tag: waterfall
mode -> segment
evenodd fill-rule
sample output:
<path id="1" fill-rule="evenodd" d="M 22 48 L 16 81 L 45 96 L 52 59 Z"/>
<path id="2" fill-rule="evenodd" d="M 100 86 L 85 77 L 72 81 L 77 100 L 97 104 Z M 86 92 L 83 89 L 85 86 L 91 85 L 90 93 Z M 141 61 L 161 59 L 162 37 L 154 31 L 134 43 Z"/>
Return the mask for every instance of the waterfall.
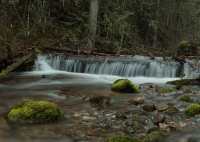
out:
<path id="1" fill-rule="evenodd" d="M 47 57 L 45 56 L 38 56 L 37 60 L 35 62 L 35 67 L 36 71 L 40 71 L 40 70 L 44 71 L 48 71 L 55 70 L 45 61 L 47 61 Z"/>
<path id="2" fill-rule="evenodd" d="M 127 77 L 134 77 L 138 76 L 149 77 L 156 77 L 163 78 L 161 77 L 171 78 L 178 77 L 179 75 L 180 68 L 180 64 L 172 60 L 163 60 L 162 58 L 158 58 L 152 59 L 148 57 L 137 56 L 131 57 L 117 57 L 119 58 L 113 57 L 108 58 L 98 57 L 81 57 L 75 56 L 69 57 L 62 54 L 50 54 L 43 56 L 39 56 L 36 62 L 35 63 L 35 70 L 37 71 L 41 70 L 46 71 L 53 70 L 57 70 L 69 72 L 80 73 L 108 75 L 111 75 Z M 189 66 L 190 65 L 185 64 L 184 67 L 184 71 L 186 75 L 191 75 L 192 70 Z"/>

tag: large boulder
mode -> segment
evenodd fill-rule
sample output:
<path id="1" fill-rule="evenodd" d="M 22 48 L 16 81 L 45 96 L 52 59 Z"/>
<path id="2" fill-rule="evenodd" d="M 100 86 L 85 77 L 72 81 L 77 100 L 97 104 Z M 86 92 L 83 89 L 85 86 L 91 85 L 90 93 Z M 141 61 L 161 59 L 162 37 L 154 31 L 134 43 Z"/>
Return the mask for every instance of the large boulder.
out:
<path id="1" fill-rule="evenodd" d="M 27 100 L 29 101 L 24 101 L 21 103 L 16 105 L 11 108 L 7 115 L 7 120 L 12 123 L 19 123 L 17 124 L 25 123 L 29 123 L 33 124 L 38 123 L 48 123 L 57 121 L 63 118 L 64 118 L 64 114 L 59 108 L 56 104 L 48 101 L 39 101 Z"/>
<path id="2" fill-rule="evenodd" d="M 126 79 L 121 79 L 117 80 L 113 83 L 111 88 L 112 90 L 113 91 L 125 93 L 139 93 L 139 87 L 132 83 L 130 80 Z"/>

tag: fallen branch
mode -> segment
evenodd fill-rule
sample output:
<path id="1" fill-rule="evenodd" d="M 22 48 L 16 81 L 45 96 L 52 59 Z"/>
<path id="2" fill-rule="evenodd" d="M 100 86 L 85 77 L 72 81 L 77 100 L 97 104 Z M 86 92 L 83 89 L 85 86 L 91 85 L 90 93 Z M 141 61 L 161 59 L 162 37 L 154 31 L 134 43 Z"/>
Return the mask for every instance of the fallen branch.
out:
<path id="1" fill-rule="evenodd" d="M 118 56 L 120 55 L 116 55 L 115 53 L 108 53 L 110 54 L 106 53 L 102 53 L 96 52 L 95 51 L 91 52 L 84 50 L 75 50 L 64 48 L 66 49 L 62 48 L 53 48 L 50 47 L 43 49 L 47 51 L 52 51 L 65 53 L 71 55 L 88 55 L 103 56 Z M 121 54 L 120 56 L 122 56 Z"/>
<path id="2" fill-rule="evenodd" d="M 16 59 L 13 64 L 12 64 L 8 66 L 6 67 L 8 68 L 3 69 L 0 73 L 0 79 L 6 78 L 8 75 L 10 73 L 14 71 L 19 67 L 30 59 L 34 57 L 34 53 L 30 53 L 30 54 L 25 56 L 21 58 Z"/>

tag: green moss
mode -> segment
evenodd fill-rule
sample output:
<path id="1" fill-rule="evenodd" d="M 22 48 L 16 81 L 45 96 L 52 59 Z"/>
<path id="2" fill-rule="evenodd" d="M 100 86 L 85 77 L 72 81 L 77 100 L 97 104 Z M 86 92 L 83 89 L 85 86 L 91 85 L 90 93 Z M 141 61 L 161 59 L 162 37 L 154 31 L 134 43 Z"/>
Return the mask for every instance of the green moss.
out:
<path id="1" fill-rule="evenodd" d="M 0 78 L 3 78 L 7 76 L 8 74 L 9 73 L 5 70 L 2 70 L 0 73 Z"/>
<path id="2" fill-rule="evenodd" d="M 177 90 L 175 88 L 169 87 L 162 87 L 164 88 L 160 88 L 159 91 L 161 93 L 168 93 L 175 92 Z"/>
<path id="3" fill-rule="evenodd" d="M 139 93 L 139 87 L 133 84 L 130 80 L 126 79 L 118 79 L 120 80 L 116 80 L 112 85 L 111 89 L 114 91 L 118 92 L 131 93 Z"/>
<path id="4" fill-rule="evenodd" d="M 142 142 L 140 140 L 128 137 L 124 136 L 115 136 L 110 138 L 106 141 L 109 142 Z"/>
<path id="5" fill-rule="evenodd" d="M 185 96 L 181 96 L 180 99 L 180 101 L 191 103 L 194 102 L 193 99 L 189 96 L 183 95 Z"/>
<path id="6" fill-rule="evenodd" d="M 164 134 L 162 132 L 158 131 L 154 131 L 150 133 L 145 136 L 143 142 L 162 142 L 164 137 Z"/>
<path id="7" fill-rule="evenodd" d="M 186 115 L 190 116 L 194 116 L 200 114 L 200 104 L 194 104 L 196 103 L 192 104 L 187 108 L 185 112 L 186 114 Z"/>
<path id="8" fill-rule="evenodd" d="M 57 105 L 51 102 L 45 101 L 38 101 L 28 100 L 30 101 L 25 101 L 12 107 L 7 116 L 7 118 L 9 122 L 18 123 L 44 123 L 53 122 L 58 120 L 64 117 L 64 113 L 59 109 Z"/>

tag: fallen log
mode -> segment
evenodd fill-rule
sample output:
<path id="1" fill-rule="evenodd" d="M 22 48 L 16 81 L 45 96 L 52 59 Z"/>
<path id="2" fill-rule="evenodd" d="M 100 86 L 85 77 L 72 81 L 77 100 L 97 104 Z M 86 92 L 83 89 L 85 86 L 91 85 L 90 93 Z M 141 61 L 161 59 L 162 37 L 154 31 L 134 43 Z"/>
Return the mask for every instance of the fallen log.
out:
<path id="1" fill-rule="evenodd" d="M 35 54 L 33 53 L 31 53 L 21 58 L 17 58 L 12 64 L 7 66 L 7 68 L 3 69 L 0 73 L 0 79 L 3 79 L 7 77 L 9 73 L 13 72 L 14 71 L 19 67 L 26 62 L 30 62 L 30 60 L 34 58 Z"/>
<path id="2" fill-rule="evenodd" d="M 184 86 L 195 85 L 199 86 L 200 84 L 200 79 L 198 78 L 196 79 L 183 79 L 172 81 L 167 82 L 167 84 L 179 86 Z"/>
<path id="3" fill-rule="evenodd" d="M 86 55 L 101 56 L 120 56 L 118 55 L 117 55 L 114 53 L 101 53 L 93 51 L 93 52 L 88 51 L 84 50 L 75 50 L 64 48 L 55 48 L 49 47 L 42 50 L 49 51 L 60 52 L 71 55 Z M 123 55 L 119 55 L 121 56 L 123 56 Z"/>

